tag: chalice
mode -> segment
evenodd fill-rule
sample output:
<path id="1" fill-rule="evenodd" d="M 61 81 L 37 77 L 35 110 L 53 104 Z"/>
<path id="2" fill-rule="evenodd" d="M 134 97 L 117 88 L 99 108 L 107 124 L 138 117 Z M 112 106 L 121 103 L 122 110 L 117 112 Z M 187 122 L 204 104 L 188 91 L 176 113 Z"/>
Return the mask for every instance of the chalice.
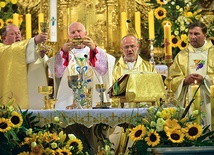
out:
<path id="1" fill-rule="evenodd" d="M 99 95 L 100 99 L 100 103 L 99 104 L 96 108 L 104 108 L 104 109 L 108 108 L 104 102 L 104 93 L 106 90 L 106 85 L 104 84 L 98 84 L 94 85 L 96 86 L 96 91 L 97 91 L 101 94 Z"/>
<path id="2" fill-rule="evenodd" d="M 81 105 L 80 104 L 77 100 L 77 94 L 78 96 L 77 92 L 78 90 L 78 86 L 79 76 L 77 75 L 74 75 L 66 77 L 68 78 L 68 83 L 69 89 L 70 87 L 73 91 L 74 96 L 73 94 L 74 98 L 73 103 L 71 106 L 65 107 L 68 109 L 82 109 Z"/>
<path id="3" fill-rule="evenodd" d="M 50 93 L 51 95 L 53 91 L 53 87 L 51 86 L 39 86 L 38 89 L 38 93 L 43 94 L 44 96 L 44 100 L 43 98 L 44 103 L 44 107 L 41 109 L 54 109 L 54 106 L 57 101 L 57 99 L 50 99 L 49 97 Z"/>
<path id="4" fill-rule="evenodd" d="M 49 23 L 47 22 L 40 22 L 40 26 L 41 32 L 46 33 L 48 33 L 49 25 Z M 52 48 L 44 43 L 41 43 L 40 46 L 40 51 L 49 51 L 54 50 Z"/>

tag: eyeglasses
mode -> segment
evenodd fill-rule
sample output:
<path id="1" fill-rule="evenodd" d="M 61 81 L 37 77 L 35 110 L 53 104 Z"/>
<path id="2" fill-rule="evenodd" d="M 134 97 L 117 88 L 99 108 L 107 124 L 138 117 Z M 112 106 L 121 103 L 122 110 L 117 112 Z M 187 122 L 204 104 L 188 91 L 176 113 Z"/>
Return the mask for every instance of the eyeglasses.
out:
<path id="1" fill-rule="evenodd" d="M 128 46 L 124 46 L 123 49 L 128 50 L 129 48 L 133 49 L 137 47 L 134 45 L 130 45 Z"/>

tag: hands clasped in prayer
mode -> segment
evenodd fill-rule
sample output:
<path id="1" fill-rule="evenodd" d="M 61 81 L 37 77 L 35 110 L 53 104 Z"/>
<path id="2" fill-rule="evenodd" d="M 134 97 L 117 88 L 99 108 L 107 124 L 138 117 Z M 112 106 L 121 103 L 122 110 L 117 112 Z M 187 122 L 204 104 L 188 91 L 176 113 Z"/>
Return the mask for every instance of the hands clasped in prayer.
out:
<path id="1" fill-rule="evenodd" d="M 186 85 L 195 84 L 193 83 L 197 82 L 197 84 L 201 82 L 203 80 L 203 76 L 199 75 L 201 74 L 197 74 L 193 73 L 195 74 L 190 74 L 185 78 L 184 82 L 184 86 Z"/>

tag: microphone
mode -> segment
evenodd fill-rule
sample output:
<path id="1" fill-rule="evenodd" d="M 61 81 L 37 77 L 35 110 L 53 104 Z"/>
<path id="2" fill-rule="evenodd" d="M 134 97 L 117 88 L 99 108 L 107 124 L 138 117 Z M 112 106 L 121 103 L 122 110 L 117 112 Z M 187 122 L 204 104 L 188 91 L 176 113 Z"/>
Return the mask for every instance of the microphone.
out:
<path id="1" fill-rule="evenodd" d="M 131 24 L 132 28 L 133 29 L 135 34 L 136 34 L 138 40 L 140 40 L 139 36 L 134 26 L 133 22 L 130 22 L 132 21 L 128 19 L 125 21 L 129 24 Z"/>

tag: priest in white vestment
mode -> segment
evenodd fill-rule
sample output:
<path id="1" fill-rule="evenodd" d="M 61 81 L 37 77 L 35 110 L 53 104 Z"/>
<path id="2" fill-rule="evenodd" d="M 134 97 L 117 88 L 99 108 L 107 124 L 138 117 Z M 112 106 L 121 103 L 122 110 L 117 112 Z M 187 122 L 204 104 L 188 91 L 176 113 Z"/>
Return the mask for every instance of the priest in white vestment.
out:
<path id="1" fill-rule="evenodd" d="M 68 85 L 68 76 L 79 75 L 83 72 L 81 78 L 86 81 L 90 81 L 89 82 L 86 87 L 91 89 L 92 93 L 92 106 L 95 107 L 97 102 L 100 102 L 99 92 L 96 91 L 95 84 L 106 84 L 106 89 L 110 87 L 112 83 L 112 70 L 114 65 L 115 59 L 114 57 L 108 54 L 102 49 L 96 46 L 92 39 L 88 37 L 84 25 L 78 22 L 71 23 L 68 28 L 69 38 L 70 40 L 67 41 L 56 55 L 56 78 L 61 78 L 58 90 L 57 97 L 58 101 L 55 106 L 56 109 L 77 108 L 83 108 L 83 106 L 79 104 L 77 107 L 74 107 L 73 100 L 74 102 L 74 93 L 72 89 Z M 104 93 L 104 102 L 110 101 L 110 100 L 107 94 L 107 90 Z"/>
<path id="2" fill-rule="evenodd" d="M 47 33 L 42 33 L 38 35 L 33 38 L 26 40 L 22 40 L 21 32 L 17 26 L 11 24 L 11 25 L 7 26 L 3 29 L 1 33 L 3 44 L 0 44 L 0 69 L 1 73 L 0 80 L 0 86 L 1 84 L 0 91 L 1 103 L 5 104 L 9 101 L 10 97 L 14 97 L 16 101 L 14 106 L 18 105 L 22 109 L 41 109 L 43 106 L 43 96 L 38 96 L 38 86 L 43 85 L 47 85 L 47 77 L 44 65 L 44 60 L 47 57 L 41 58 L 37 50 L 37 44 L 47 41 L 48 36 Z"/>
<path id="3" fill-rule="evenodd" d="M 208 39 L 206 39 L 207 28 L 204 24 L 200 22 L 196 22 L 189 25 L 188 35 L 190 43 L 187 48 L 179 52 L 176 56 L 173 63 L 170 68 L 170 72 L 172 79 L 172 89 L 175 93 L 175 97 L 178 99 L 178 103 L 185 108 L 190 101 L 191 101 L 193 94 L 191 91 L 191 86 L 195 84 L 196 81 L 198 85 L 203 82 L 200 88 L 201 104 L 203 100 L 203 104 L 201 106 L 201 111 L 206 113 L 206 118 L 201 123 L 205 125 L 211 125 L 211 116 L 210 93 L 210 84 L 211 86 L 214 79 L 214 48 L 212 42 Z M 189 112 L 191 113 L 193 109 L 194 102 L 191 107 Z"/>

